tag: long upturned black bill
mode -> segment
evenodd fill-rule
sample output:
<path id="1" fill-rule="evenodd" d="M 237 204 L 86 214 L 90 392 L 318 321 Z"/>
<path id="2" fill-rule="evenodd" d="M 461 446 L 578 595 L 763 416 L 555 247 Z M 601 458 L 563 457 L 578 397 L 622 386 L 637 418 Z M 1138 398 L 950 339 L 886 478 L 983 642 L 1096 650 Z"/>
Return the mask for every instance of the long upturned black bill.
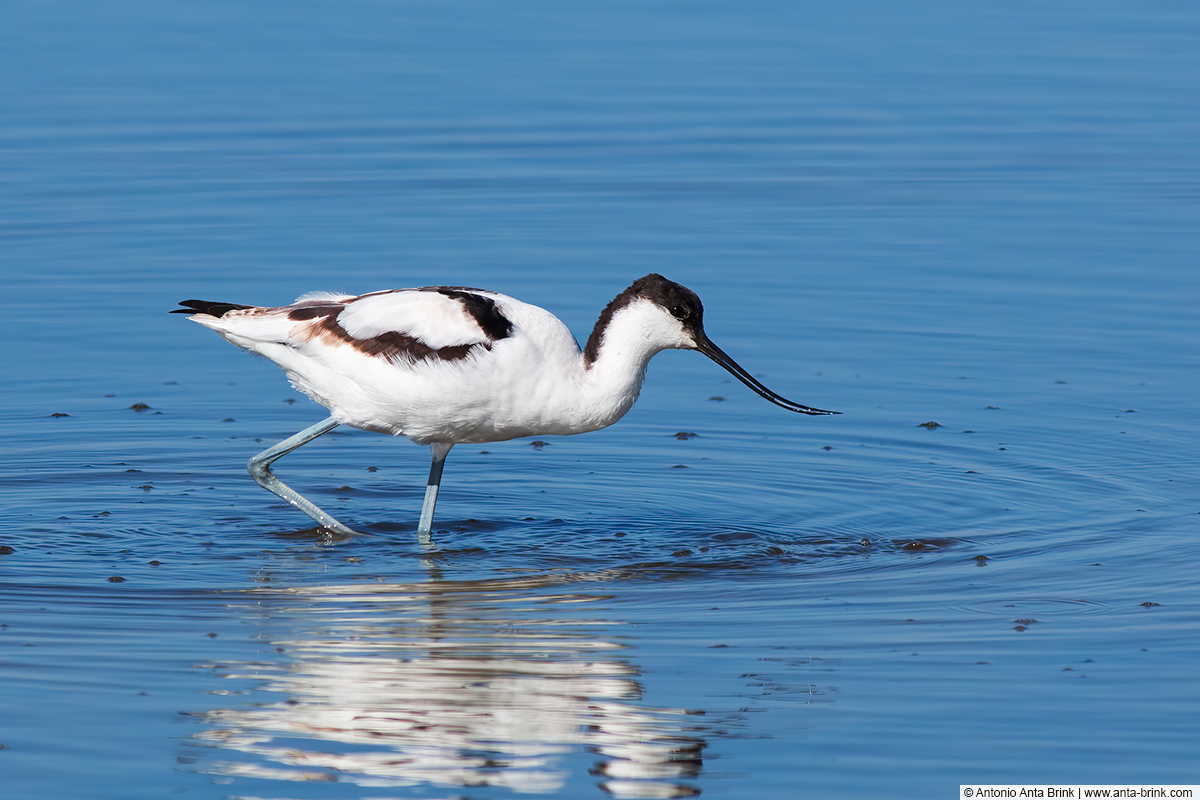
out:
<path id="1" fill-rule="evenodd" d="M 698 337 L 697 349 L 721 366 L 758 394 L 774 404 L 791 411 L 812 415 L 823 415 L 840 414 L 841 412 L 817 409 L 793 402 L 770 390 L 754 378 L 728 355 L 705 337 Z"/>

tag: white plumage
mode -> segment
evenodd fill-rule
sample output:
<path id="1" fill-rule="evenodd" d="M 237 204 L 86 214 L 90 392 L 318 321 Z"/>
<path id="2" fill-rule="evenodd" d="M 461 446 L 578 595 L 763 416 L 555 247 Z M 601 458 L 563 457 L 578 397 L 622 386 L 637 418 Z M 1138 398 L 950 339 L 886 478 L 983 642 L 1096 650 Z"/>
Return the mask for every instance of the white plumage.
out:
<path id="1" fill-rule="evenodd" d="M 250 472 L 260 483 L 335 531 L 353 532 L 275 478 L 267 468 L 272 461 L 339 424 L 406 437 L 419 444 L 433 446 L 433 463 L 419 532 L 428 536 L 444 457 L 454 444 L 494 442 L 526 436 L 575 434 L 599 429 L 617 422 L 636 402 L 649 360 L 662 349 L 699 349 L 772 403 L 806 414 L 834 413 L 797 404 L 770 391 L 710 342 L 702 329 L 703 306 L 694 292 L 653 273 L 637 281 L 606 306 L 583 350 L 563 323 L 546 310 L 495 292 L 461 287 L 428 287 L 377 292 L 358 296 L 311 292 L 286 307 L 255 307 L 190 300 L 179 310 L 239 347 L 266 357 L 285 370 L 293 386 L 330 410 L 332 417 L 251 459 Z"/>

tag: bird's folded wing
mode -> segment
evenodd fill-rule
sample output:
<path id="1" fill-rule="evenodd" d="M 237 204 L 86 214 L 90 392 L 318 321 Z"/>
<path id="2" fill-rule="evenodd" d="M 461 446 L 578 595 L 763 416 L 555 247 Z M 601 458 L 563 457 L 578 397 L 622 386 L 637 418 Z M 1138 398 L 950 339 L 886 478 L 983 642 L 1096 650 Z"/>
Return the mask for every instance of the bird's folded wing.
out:
<path id="1" fill-rule="evenodd" d="M 389 333 L 397 333 L 411 338 L 432 349 L 488 344 L 509 334 L 511 325 L 499 309 L 494 294 L 480 291 L 437 287 L 429 289 L 400 290 L 363 295 L 348 302 L 337 316 L 337 322 L 349 336 L 361 341 Z"/>

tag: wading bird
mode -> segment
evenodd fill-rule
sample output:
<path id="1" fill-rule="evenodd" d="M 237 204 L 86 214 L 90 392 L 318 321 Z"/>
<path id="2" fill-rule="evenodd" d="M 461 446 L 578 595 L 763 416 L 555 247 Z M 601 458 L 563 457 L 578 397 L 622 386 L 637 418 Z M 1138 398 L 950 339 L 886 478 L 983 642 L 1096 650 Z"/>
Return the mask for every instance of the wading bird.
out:
<path id="1" fill-rule="evenodd" d="M 237 346 L 271 360 L 285 370 L 293 386 L 330 410 L 331 416 L 249 459 L 248 470 L 256 481 L 333 532 L 356 533 L 276 478 L 269 469 L 275 460 L 340 425 L 404 437 L 431 448 L 432 460 L 418 531 L 426 539 L 430 531 L 445 458 L 454 444 L 495 442 L 526 436 L 576 434 L 605 428 L 622 418 L 636 402 L 650 358 L 664 349 L 699 350 L 767 400 L 790 411 L 813 415 L 837 414 L 795 403 L 769 390 L 708 339 L 702 326 L 703 306 L 696 293 L 655 273 L 636 280 L 605 307 L 582 350 L 566 326 L 548 311 L 492 291 L 450 285 L 383 291 L 355 296 L 313 292 L 284 307 L 260 307 L 194 300 L 183 301 L 173 313 L 184 313 Z"/>

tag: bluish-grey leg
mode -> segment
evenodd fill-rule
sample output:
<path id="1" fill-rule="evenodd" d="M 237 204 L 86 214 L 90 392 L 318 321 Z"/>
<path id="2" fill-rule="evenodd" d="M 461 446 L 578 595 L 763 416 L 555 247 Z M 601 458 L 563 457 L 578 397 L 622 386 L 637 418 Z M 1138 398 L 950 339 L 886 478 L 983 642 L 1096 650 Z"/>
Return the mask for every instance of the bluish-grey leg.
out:
<path id="1" fill-rule="evenodd" d="M 446 457 L 453 445 L 448 443 L 433 443 L 431 447 L 432 462 L 420 520 L 418 528 L 418 534 L 422 542 L 428 544 L 431 531 L 433 517 L 442 474 Z"/>
<path id="2" fill-rule="evenodd" d="M 272 474 L 269 468 L 274 461 L 335 428 L 339 423 L 335 418 L 329 417 L 321 422 L 303 430 L 260 453 L 249 460 L 247 467 L 249 473 L 259 485 L 277 495 L 317 521 L 322 527 L 337 533 L 356 536 L 356 532 L 350 529 L 282 482 Z"/>

